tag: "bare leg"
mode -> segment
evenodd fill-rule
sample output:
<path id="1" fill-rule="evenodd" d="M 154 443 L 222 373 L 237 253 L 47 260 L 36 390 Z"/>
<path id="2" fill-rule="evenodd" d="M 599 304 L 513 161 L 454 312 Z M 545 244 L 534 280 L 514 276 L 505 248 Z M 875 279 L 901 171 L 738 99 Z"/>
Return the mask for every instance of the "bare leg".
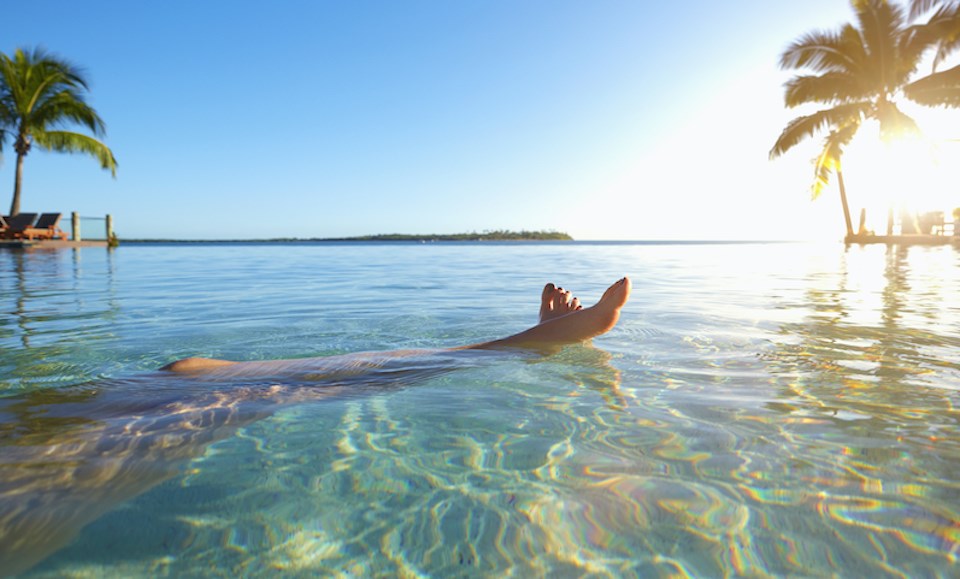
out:
<path id="1" fill-rule="evenodd" d="M 630 295 L 631 284 L 628 278 L 622 278 L 608 288 L 596 305 L 585 309 L 569 292 L 548 283 L 541 294 L 540 323 L 522 332 L 502 339 L 459 347 L 450 350 L 514 348 L 551 351 L 562 345 L 585 341 L 611 330 L 618 320 L 620 311 Z M 362 371 L 363 367 L 375 366 L 387 359 L 404 357 L 424 353 L 421 351 L 398 351 L 379 354 L 352 354 L 321 359 L 279 360 L 259 362 L 239 362 L 195 357 L 183 359 L 164 366 L 161 370 L 178 372 L 203 373 L 220 369 L 231 375 L 239 375 L 251 372 L 295 370 L 317 361 L 329 360 L 332 367 L 339 369 L 344 363 L 354 371 Z"/>
<path id="2" fill-rule="evenodd" d="M 237 363 L 231 361 L 198 357 L 189 357 L 164 366 L 159 370 L 182 372 L 202 371 L 231 365 Z"/>

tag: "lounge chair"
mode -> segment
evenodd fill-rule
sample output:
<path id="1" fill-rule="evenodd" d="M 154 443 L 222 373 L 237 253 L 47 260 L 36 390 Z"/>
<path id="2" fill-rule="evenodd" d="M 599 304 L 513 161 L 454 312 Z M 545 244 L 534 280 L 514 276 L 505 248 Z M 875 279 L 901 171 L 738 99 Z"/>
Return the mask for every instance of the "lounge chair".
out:
<path id="1" fill-rule="evenodd" d="M 59 223 L 62 213 L 42 213 L 34 225 L 25 228 L 18 236 L 29 240 L 38 239 L 52 239 L 59 238 L 63 240 L 67 240 L 67 234 L 59 228 Z"/>
<path id="2" fill-rule="evenodd" d="M 21 239 L 23 232 L 32 226 L 37 219 L 37 213 L 18 213 L 20 214 L 6 218 L 8 228 L 3 236 L 8 239 Z"/>

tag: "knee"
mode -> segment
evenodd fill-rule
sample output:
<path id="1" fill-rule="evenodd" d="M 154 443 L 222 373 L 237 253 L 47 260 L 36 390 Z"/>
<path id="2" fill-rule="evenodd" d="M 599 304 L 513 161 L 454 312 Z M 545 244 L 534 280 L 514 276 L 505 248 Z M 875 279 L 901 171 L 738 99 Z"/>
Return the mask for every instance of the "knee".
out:
<path id="1" fill-rule="evenodd" d="M 165 371 L 182 372 L 206 369 L 222 365 L 225 361 L 211 359 L 198 357 L 191 357 L 182 359 L 163 366 L 160 370 Z"/>

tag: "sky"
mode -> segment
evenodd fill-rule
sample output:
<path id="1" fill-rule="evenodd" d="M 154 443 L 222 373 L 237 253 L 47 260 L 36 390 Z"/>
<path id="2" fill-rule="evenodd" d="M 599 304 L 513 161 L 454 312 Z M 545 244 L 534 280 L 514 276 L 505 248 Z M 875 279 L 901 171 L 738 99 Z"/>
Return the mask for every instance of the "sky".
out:
<path id="1" fill-rule="evenodd" d="M 779 54 L 794 38 L 814 29 L 834 29 L 853 16 L 846 0 L 745 0 L 684 2 L 533 0 L 282 0 L 34 1 L 6 4 L 0 51 L 40 46 L 83 67 L 90 82 L 89 101 L 108 125 L 105 140 L 119 162 L 115 180 L 90 157 L 34 151 L 25 160 L 22 211 L 78 211 L 82 216 L 112 215 L 119 238 L 233 239 L 338 237 L 384 233 L 454 233 L 503 229 L 564 231 L 579 240 L 662 239 L 840 239 L 845 231 L 835 188 L 810 201 L 814 140 L 771 162 L 768 152 L 788 120 L 803 112 L 782 107 L 783 84 L 791 74 L 777 68 Z M 864 148 L 861 156 L 850 150 L 844 171 L 854 212 L 876 200 L 876 188 L 896 181 L 916 196 L 915 172 L 883 173 L 901 165 L 902 154 Z M 944 145 L 935 156 L 920 152 L 924 165 L 936 156 L 936 169 L 925 171 L 924 190 L 944 195 L 960 146 Z M 949 138 L 960 138 L 959 111 L 919 111 L 921 125 Z M 0 203 L 9 204 L 16 160 L 8 142 L 0 167 Z"/>

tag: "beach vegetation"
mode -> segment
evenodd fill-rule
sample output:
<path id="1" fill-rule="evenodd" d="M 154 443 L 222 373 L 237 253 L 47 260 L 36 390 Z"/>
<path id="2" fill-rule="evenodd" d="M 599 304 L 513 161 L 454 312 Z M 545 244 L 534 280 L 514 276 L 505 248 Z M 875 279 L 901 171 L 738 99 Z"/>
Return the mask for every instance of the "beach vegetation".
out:
<path id="1" fill-rule="evenodd" d="M 841 159 L 844 151 L 866 119 L 878 121 L 881 138 L 887 141 L 919 133 L 919 129 L 914 119 L 902 111 L 898 103 L 903 97 L 913 99 L 922 104 L 933 104 L 936 100 L 923 84 L 932 76 L 910 84 L 926 54 L 934 47 L 945 54 L 953 49 L 946 39 L 948 8 L 942 5 L 927 23 L 917 24 L 910 19 L 932 7 L 932 0 L 917 0 L 909 13 L 904 7 L 888 0 L 852 0 L 855 22 L 842 25 L 838 30 L 816 30 L 803 35 L 790 44 L 782 54 L 779 63 L 782 69 L 800 71 L 785 84 L 784 103 L 789 108 L 812 104 L 823 108 L 810 114 L 799 116 L 788 122 L 770 152 L 770 158 L 776 158 L 806 139 L 825 133 L 821 149 L 814 161 L 815 172 L 811 195 L 816 199 L 828 184 L 831 175 L 836 175 L 848 237 L 854 234 L 843 178 Z"/>
<path id="2" fill-rule="evenodd" d="M 88 83 L 82 70 L 65 60 L 38 48 L 31 51 L 17 48 L 11 56 L 0 53 L 0 150 L 9 137 L 16 155 L 14 187 L 10 216 L 20 213 L 23 164 L 25 158 L 34 145 L 43 150 L 71 153 L 80 153 L 94 157 L 104 169 L 116 175 L 117 161 L 112 151 L 98 138 L 105 134 L 105 124 L 98 114 L 87 102 Z M 87 129 L 93 135 L 64 130 L 73 124 Z"/>
<path id="3" fill-rule="evenodd" d="M 937 70 L 951 54 L 960 49 L 960 0 L 910 0 L 910 17 L 915 20 L 930 14 L 922 26 L 933 42 L 935 51 L 930 74 L 907 85 L 904 90 L 907 97 L 916 102 L 929 106 L 939 106 L 960 107 L 960 65 L 941 71 Z"/>
<path id="4" fill-rule="evenodd" d="M 290 243 L 313 242 L 415 242 L 419 243 L 436 242 L 528 241 L 573 241 L 572 237 L 567 233 L 551 230 L 523 230 L 519 231 L 503 230 L 486 230 L 482 232 L 459 233 L 447 234 L 406 234 L 398 233 L 366 235 L 349 237 L 329 238 L 323 237 L 299 238 L 245 239 L 204 240 L 170 239 L 138 239 L 124 240 L 136 243 L 152 242 L 173 243 L 246 243 L 251 242 Z"/>
<path id="5" fill-rule="evenodd" d="M 450 234 L 381 234 L 344 238 L 340 240 L 351 241 L 546 241 L 568 241 L 573 239 L 566 233 L 554 231 L 533 231 L 487 230 L 479 233 L 477 232 Z"/>

